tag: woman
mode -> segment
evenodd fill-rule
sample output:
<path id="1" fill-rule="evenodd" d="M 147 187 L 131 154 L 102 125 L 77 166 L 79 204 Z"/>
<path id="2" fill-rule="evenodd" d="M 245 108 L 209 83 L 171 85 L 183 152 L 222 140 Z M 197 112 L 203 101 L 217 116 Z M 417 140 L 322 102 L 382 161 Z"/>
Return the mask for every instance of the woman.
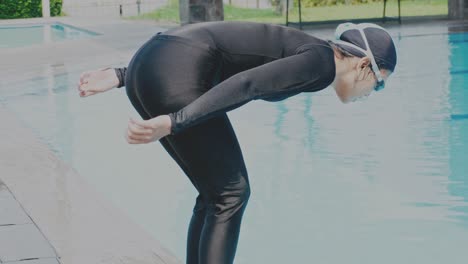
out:
<path id="1" fill-rule="evenodd" d="M 339 99 L 345 103 L 367 96 L 374 90 L 382 89 L 386 80 L 396 67 L 396 50 L 390 35 L 382 28 L 372 24 L 341 24 L 336 31 L 336 41 L 324 41 L 296 29 L 278 25 L 250 22 L 223 21 L 190 24 L 158 33 L 145 43 L 136 53 L 127 68 L 108 69 L 86 72 L 81 75 L 78 89 L 82 98 L 114 88 L 126 86 L 126 91 L 131 103 L 144 120 L 129 120 L 126 140 L 131 144 L 143 144 L 158 140 L 186 174 L 198 192 L 188 231 L 187 246 L 187 264 L 226 264 L 233 263 L 239 236 L 242 216 L 250 196 L 249 179 L 239 144 L 226 112 L 238 107 L 252 100 L 278 101 L 303 92 L 315 92 L 332 85 Z"/>

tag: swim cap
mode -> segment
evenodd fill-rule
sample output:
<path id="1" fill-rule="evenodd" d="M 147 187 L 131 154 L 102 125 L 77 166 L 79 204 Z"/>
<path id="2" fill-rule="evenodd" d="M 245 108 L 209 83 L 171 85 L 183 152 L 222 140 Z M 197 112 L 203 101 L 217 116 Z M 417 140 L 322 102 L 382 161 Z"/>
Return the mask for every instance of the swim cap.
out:
<path id="1" fill-rule="evenodd" d="M 371 54 L 373 55 L 377 64 L 380 69 L 387 69 L 393 72 L 397 62 L 397 57 L 395 45 L 388 31 L 381 27 L 375 24 L 369 23 L 354 24 L 352 23 L 343 23 L 338 26 L 335 32 L 336 44 L 353 55 L 360 57 L 368 56 L 362 51 L 366 49 L 366 41 L 362 36 L 360 29 L 363 32 L 369 46 Z M 342 44 L 353 44 L 351 45 L 340 45 L 340 41 L 347 42 Z"/>

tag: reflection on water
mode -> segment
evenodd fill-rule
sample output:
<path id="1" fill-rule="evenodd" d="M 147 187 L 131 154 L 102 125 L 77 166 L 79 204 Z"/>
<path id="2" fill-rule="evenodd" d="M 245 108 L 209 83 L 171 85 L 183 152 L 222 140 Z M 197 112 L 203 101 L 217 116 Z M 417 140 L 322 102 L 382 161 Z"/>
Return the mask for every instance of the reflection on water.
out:
<path id="1" fill-rule="evenodd" d="M 468 91 L 465 84 L 468 56 L 466 34 L 402 38 L 398 41 L 400 65 L 385 90 L 374 94 L 365 102 L 344 105 L 340 103 L 331 88 L 312 94 L 301 94 L 276 103 L 255 101 L 229 113 L 243 150 L 252 185 L 252 196 L 245 214 L 236 263 L 418 263 L 466 263 L 468 239 L 468 161 L 465 154 L 468 146 Z M 21 82 L 5 83 L 0 90 L 0 99 L 11 110 L 64 160 L 72 165 L 98 189 L 179 256 L 184 258 L 186 230 L 196 193 L 175 163 L 158 143 L 138 146 L 126 144 L 123 136 L 129 116 L 137 116 L 128 101 L 123 90 L 116 89 L 105 94 L 79 99 L 74 86 L 80 72 L 68 70 L 65 65 L 45 66 L 42 76 Z"/>
<path id="2" fill-rule="evenodd" d="M 0 26 L 0 48 L 12 48 L 23 47 L 38 44 L 60 41 L 70 39 L 79 39 L 97 35 L 96 33 L 80 29 L 60 23 L 55 23 L 57 24 L 17 25 Z"/>

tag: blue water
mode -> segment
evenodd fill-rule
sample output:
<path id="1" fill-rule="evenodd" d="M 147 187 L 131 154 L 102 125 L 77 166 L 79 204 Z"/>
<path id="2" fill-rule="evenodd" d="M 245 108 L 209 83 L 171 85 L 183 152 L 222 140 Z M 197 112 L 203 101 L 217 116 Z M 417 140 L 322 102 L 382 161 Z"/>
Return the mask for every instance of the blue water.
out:
<path id="1" fill-rule="evenodd" d="M 70 39 L 78 39 L 98 35 L 96 33 L 59 23 L 52 24 L 43 24 L 21 25 L 0 26 L 0 48 L 11 48 L 22 47 L 50 42 L 55 42 Z"/>
<path id="2" fill-rule="evenodd" d="M 277 103 L 254 101 L 229 113 L 243 151 L 252 187 L 252 196 L 245 214 L 236 260 L 238 264 L 262 263 L 393 264 L 397 263 L 424 264 L 466 264 L 468 259 L 468 33 L 403 37 L 395 40 L 399 50 L 399 66 L 383 91 L 372 95 L 367 101 L 345 105 L 340 103 L 331 88 L 314 94 L 301 94 Z M 64 160 L 70 164 L 101 192 L 181 258 L 185 258 L 185 235 L 196 193 L 175 163 L 158 143 L 146 145 L 128 145 L 123 138 L 129 116 L 139 117 L 126 98 L 125 91 L 116 89 L 107 93 L 83 99 L 78 97 L 75 86 L 80 69 L 53 75 L 55 66 L 45 66 L 44 74 L 34 79 L 7 84 L 9 89 L 0 89 L 0 102 L 13 112 Z"/>

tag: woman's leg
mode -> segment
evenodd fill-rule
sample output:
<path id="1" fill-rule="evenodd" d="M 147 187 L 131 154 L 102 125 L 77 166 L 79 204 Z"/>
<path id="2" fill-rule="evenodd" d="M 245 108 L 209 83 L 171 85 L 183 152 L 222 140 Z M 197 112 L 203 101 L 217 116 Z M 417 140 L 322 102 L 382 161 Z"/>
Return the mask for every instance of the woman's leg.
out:
<path id="1" fill-rule="evenodd" d="M 200 193 L 197 197 L 189 227 L 187 239 L 187 264 L 233 264 L 238 241 L 242 217 L 250 195 L 250 189 L 247 171 L 236 135 L 226 114 L 219 116 L 187 129 L 175 135 L 165 137 L 159 141 L 184 171 L 197 188 Z M 151 104 L 146 104 L 146 109 L 136 100 L 131 100 L 138 112 L 142 112 L 144 120 L 157 114 L 151 115 Z"/>
<path id="2" fill-rule="evenodd" d="M 180 133 L 171 140 L 176 150 L 184 160 L 191 160 L 189 167 L 195 171 L 194 175 L 195 179 L 200 185 L 207 209 L 206 216 L 200 239 L 199 254 L 199 264 L 213 264 L 217 263 L 232 264 L 235 257 L 243 213 L 247 205 L 250 194 L 249 180 L 242 153 L 235 134 L 227 115 L 223 114 L 194 127 L 187 129 L 184 133 Z"/>
<path id="3" fill-rule="evenodd" d="M 202 209 L 199 217 L 195 210 L 192 219 L 188 239 L 188 248 L 187 263 L 210 264 L 232 264 L 236 253 L 242 217 L 250 195 L 250 189 L 248 176 L 242 153 L 236 136 L 227 115 L 224 114 L 206 121 L 180 132 L 176 135 L 170 135 L 166 137 L 176 153 L 186 165 L 199 189 L 200 195 L 196 200 Z M 151 104 L 144 104 L 146 109 L 151 113 Z M 194 256 L 198 248 L 198 259 Z M 203 222 L 203 212 L 205 216 Z"/>
<path id="4" fill-rule="evenodd" d="M 198 264 L 198 253 L 200 237 L 205 217 L 206 208 L 202 198 L 200 194 L 199 194 L 196 199 L 195 205 L 193 209 L 193 214 L 189 225 L 187 239 L 187 253 L 186 251 L 187 259 L 187 264 Z M 165 149 L 181 168 L 190 180 L 194 186 L 198 189 L 188 168 L 181 158 L 177 154 L 169 142 L 167 137 L 166 137 L 159 140 L 162 145 Z M 131 102 L 133 106 L 139 114 L 145 121 L 151 118 L 151 117 L 146 111 L 141 104 L 134 90 L 130 87 L 126 87 L 127 95 Z"/>

